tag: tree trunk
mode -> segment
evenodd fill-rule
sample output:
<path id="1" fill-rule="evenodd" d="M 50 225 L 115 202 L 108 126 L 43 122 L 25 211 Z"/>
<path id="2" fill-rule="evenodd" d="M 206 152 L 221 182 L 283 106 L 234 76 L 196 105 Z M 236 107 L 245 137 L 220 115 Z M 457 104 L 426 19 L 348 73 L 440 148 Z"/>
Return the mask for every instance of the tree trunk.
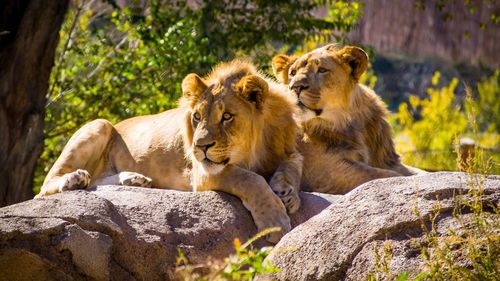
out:
<path id="1" fill-rule="evenodd" d="M 0 4 L 0 206 L 4 206 L 33 198 L 32 188 L 34 171 L 37 160 L 43 149 L 43 126 L 45 110 L 46 96 L 51 69 L 53 65 L 55 52 L 59 37 L 59 31 L 68 7 L 68 0 L 55 0 L 51 1 L 35 0 L 2 0 Z"/>

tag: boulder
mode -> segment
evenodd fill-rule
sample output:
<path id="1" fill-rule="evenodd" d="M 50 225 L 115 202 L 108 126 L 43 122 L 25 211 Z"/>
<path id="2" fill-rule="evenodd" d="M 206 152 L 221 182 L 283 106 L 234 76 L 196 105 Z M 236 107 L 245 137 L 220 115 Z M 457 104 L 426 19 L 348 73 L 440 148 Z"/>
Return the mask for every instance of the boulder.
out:
<path id="1" fill-rule="evenodd" d="M 429 214 L 433 213 L 438 202 L 440 206 L 439 215 L 435 221 L 435 225 L 438 235 L 443 235 L 450 229 L 459 229 L 460 223 L 452 214 L 457 202 L 455 196 L 459 196 L 461 200 L 471 200 L 466 193 L 469 191 L 471 177 L 463 173 L 440 172 L 407 177 L 399 177 L 372 181 L 361 186 L 340 198 L 336 202 L 316 216 L 295 228 L 281 239 L 267 258 L 282 271 L 271 276 L 266 276 L 262 279 L 285 280 L 366 280 L 367 274 L 373 269 L 375 261 L 374 250 L 382 248 L 383 241 L 388 241 L 393 248 L 389 263 L 392 273 L 417 272 L 421 265 L 420 250 L 412 241 L 423 239 L 425 234 L 422 230 L 421 217 L 429 227 Z M 500 176 L 487 176 L 482 184 L 484 195 L 479 199 L 484 203 L 491 202 L 498 204 L 500 200 Z M 463 212 L 461 219 L 466 225 L 470 217 L 470 213 Z M 483 204 L 486 212 L 493 212 L 489 204 Z M 415 207 L 420 215 L 416 216 Z"/>
<path id="2" fill-rule="evenodd" d="M 0 209 L 0 280 L 171 280 L 179 250 L 183 251 L 191 264 L 205 263 L 209 257 L 221 259 L 234 252 L 233 241 L 236 237 L 243 241 L 256 234 L 256 228 L 250 214 L 236 197 L 220 192 L 206 192 L 198 193 L 116 186 L 101 186 L 94 190 L 71 191 L 47 197 L 32 200 Z M 301 193 L 302 207 L 291 219 L 294 226 L 305 221 L 327 207 L 340 196 Z M 257 245 L 267 245 L 261 238 Z"/>

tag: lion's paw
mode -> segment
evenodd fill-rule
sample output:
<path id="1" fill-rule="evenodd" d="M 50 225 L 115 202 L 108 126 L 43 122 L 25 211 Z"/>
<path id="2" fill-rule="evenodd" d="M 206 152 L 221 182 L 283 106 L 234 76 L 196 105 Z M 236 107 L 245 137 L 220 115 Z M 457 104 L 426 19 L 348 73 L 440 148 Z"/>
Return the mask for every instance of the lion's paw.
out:
<path id="1" fill-rule="evenodd" d="M 293 193 L 288 196 L 284 197 L 280 197 L 280 198 L 285 206 L 289 214 L 292 214 L 299 210 L 301 202 L 299 197 L 297 194 Z"/>
<path id="2" fill-rule="evenodd" d="M 277 231 L 266 235 L 266 240 L 271 243 L 275 244 L 279 242 L 281 238 L 291 230 L 291 226 L 289 217 L 287 215 L 287 219 L 285 220 L 280 220 L 276 223 L 280 224 L 278 226 L 282 229 L 279 231 Z"/>
<path id="3" fill-rule="evenodd" d="M 147 188 L 151 187 L 152 183 L 152 179 L 141 174 L 133 172 L 121 172 L 119 175 L 119 182 L 121 185 L 128 186 L 149 187 Z"/>
<path id="4" fill-rule="evenodd" d="M 271 198 L 266 198 L 271 201 L 265 202 L 268 204 L 255 206 L 254 208 L 248 208 L 249 206 L 245 205 L 247 209 L 251 210 L 253 218 L 259 232 L 261 232 L 269 228 L 279 227 L 280 231 L 273 232 L 266 235 L 266 240 L 272 243 L 276 243 L 280 240 L 282 236 L 289 232 L 291 229 L 291 224 L 290 219 L 286 212 L 286 210 L 284 206 L 278 197 L 274 196 Z"/>
<path id="5" fill-rule="evenodd" d="M 280 231 L 273 232 L 266 235 L 266 240 L 270 242 L 275 244 L 287 233 L 291 230 L 291 226 L 290 219 L 286 213 L 280 214 L 272 212 L 271 213 L 267 213 L 267 217 L 263 218 L 262 217 L 258 218 L 254 218 L 259 232 L 263 231 L 269 228 L 280 227 Z"/>
<path id="6" fill-rule="evenodd" d="M 85 189 L 89 187 L 91 179 L 91 177 L 88 171 L 81 169 L 79 169 L 71 173 L 68 173 L 62 176 L 59 180 L 60 184 L 59 185 L 59 191 L 61 192 L 71 190 L 81 189 Z"/>
<path id="7" fill-rule="evenodd" d="M 273 191 L 281 200 L 290 214 L 296 212 L 300 207 L 300 199 L 297 193 L 292 185 L 288 183 L 283 173 L 277 172 L 273 177 L 270 182 L 270 186 Z"/>

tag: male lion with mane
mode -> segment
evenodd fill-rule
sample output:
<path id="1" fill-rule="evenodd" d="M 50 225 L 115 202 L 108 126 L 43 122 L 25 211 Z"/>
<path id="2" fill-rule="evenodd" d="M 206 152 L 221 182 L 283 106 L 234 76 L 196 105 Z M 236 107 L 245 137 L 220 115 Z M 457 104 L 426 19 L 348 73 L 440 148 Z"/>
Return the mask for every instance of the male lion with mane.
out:
<path id="1" fill-rule="evenodd" d="M 304 158 L 303 173 L 301 186 L 303 190 L 337 194 L 344 194 L 361 184 L 374 179 L 415 174 L 420 170 L 402 165 L 393 145 L 391 128 L 386 119 L 388 112 L 384 103 L 372 90 L 357 82 L 368 66 L 368 55 L 360 48 L 349 45 L 339 50 L 336 45 L 331 44 L 298 57 L 283 55 L 276 55 L 272 61 L 274 73 L 279 81 L 288 85 L 294 96 L 299 107 L 298 122 L 304 132 L 299 142 L 299 150 Z"/>
<path id="2" fill-rule="evenodd" d="M 297 126 L 293 118 L 294 108 L 293 100 L 284 95 L 285 87 L 267 80 L 248 62 L 239 60 L 218 65 L 205 79 L 193 74 L 187 75 L 182 82 L 183 95 L 177 108 L 158 114 L 131 118 L 114 125 L 105 120 L 95 120 L 82 127 L 74 134 L 49 172 L 38 196 L 48 195 L 68 190 L 82 189 L 98 185 L 112 184 L 199 191 L 218 190 L 232 194 L 240 198 L 245 206 L 251 213 L 259 230 L 275 226 L 282 227 L 282 232 L 269 235 L 267 239 L 274 243 L 291 228 L 287 212 L 295 212 L 301 204 L 298 195 L 302 165 L 302 156 L 297 152 L 295 139 Z"/>

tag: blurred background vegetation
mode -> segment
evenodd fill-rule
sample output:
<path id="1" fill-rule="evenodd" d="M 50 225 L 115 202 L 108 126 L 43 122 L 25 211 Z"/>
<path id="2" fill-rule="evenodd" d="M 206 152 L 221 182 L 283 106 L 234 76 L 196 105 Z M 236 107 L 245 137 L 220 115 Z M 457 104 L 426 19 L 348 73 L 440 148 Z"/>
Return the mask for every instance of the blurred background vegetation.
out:
<path id="1" fill-rule="evenodd" d="M 270 59 L 277 53 L 301 54 L 329 42 L 351 43 L 361 45 L 369 51 L 373 66 L 362 80 L 384 98 L 394 113 L 391 117 L 398 150 L 407 164 L 430 170 L 457 170 L 455 144 L 467 136 L 486 151 L 485 163 L 490 167 L 489 172 L 499 174 L 500 112 L 498 61 L 484 67 L 479 59 L 470 60 L 464 53 L 460 65 L 418 54 L 425 59 L 415 61 L 412 55 L 387 52 L 380 47 L 382 43 L 373 41 L 362 35 L 367 26 L 373 26 L 370 21 L 378 2 L 350 1 L 240 1 L 236 0 L 214 1 L 94 1 L 74 0 L 60 32 L 60 40 L 47 94 L 45 125 L 45 148 L 36 168 L 34 192 L 37 193 L 46 174 L 69 138 L 82 124 L 97 118 L 105 118 L 114 123 L 132 116 L 157 113 L 174 107 L 180 94 L 180 83 L 185 75 L 192 72 L 204 75 L 218 62 L 240 56 L 248 56 L 265 71 L 270 71 Z M 424 14 L 432 10 L 438 19 L 452 25 L 466 17 L 476 20 L 477 8 L 486 14 L 487 20 L 478 22 L 475 30 L 479 32 L 498 31 L 499 20 L 496 5 L 491 14 L 483 5 L 492 5 L 489 1 L 459 1 L 460 13 L 447 6 L 448 1 L 403 1 L 415 11 Z M 464 30 L 458 34 L 465 44 L 473 40 L 476 31 Z"/>

